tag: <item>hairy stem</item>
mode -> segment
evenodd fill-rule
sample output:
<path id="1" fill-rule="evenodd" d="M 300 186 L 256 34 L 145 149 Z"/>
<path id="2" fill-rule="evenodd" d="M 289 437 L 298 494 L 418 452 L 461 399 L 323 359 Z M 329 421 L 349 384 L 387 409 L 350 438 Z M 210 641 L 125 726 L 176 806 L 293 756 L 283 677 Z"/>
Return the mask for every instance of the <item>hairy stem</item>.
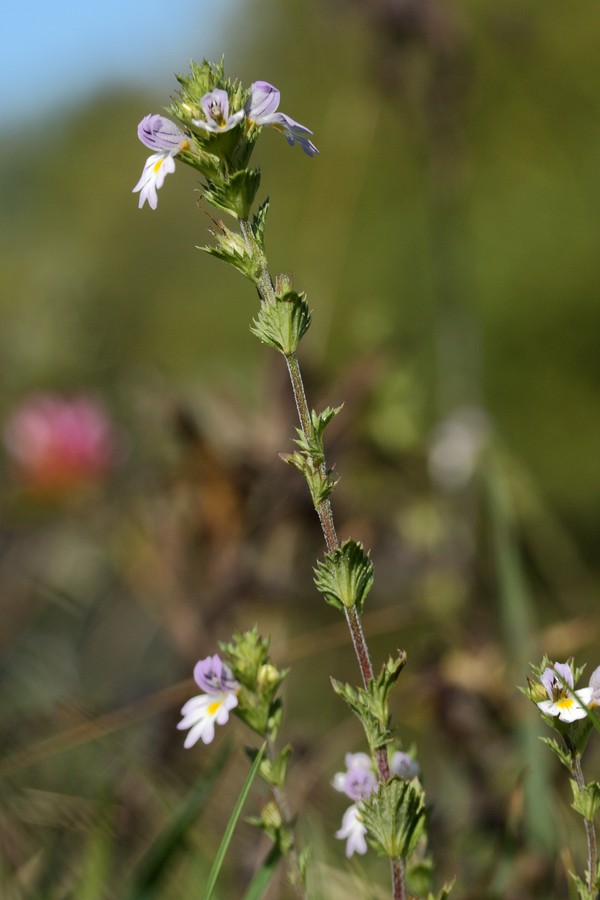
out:
<path id="1" fill-rule="evenodd" d="M 365 687 L 374 676 L 371 660 L 359 613 L 354 606 L 345 610 L 346 619 L 360 670 L 363 683 Z M 310 411 L 306 396 L 299 362 L 295 353 L 285 356 L 301 429 L 308 440 L 312 430 Z M 249 222 L 240 219 L 240 229 L 250 252 L 261 257 L 261 270 L 257 286 L 262 303 L 276 303 L 276 296 L 265 258 L 257 244 Z M 335 527 L 331 503 L 328 498 L 315 507 L 321 526 L 327 550 L 330 554 L 340 546 Z M 406 900 L 404 865 L 401 859 L 393 859 L 391 863 L 393 890 L 393 900 Z M 375 758 L 380 783 L 386 783 L 390 777 L 389 762 L 386 748 L 381 748 L 376 751 Z M 326 464 L 324 460 L 319 466 L 322 474 L 326 474 Z"/>

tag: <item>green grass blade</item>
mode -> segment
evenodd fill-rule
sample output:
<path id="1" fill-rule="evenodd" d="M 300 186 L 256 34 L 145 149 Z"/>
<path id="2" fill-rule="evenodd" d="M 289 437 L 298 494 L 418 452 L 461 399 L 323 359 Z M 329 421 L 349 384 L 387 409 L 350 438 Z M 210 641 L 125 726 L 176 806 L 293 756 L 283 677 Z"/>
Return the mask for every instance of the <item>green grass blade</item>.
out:
<path id="1" fill-rule="evenodd" d="M 226 744 L 220 748 L 215 762 L 201 777 L 188 794 L 183 804 L 174 812 L 166 826 L 155 839 L 144 855 L 133 874 L 131 886 L 126 896 L 127 900 L 148 900 L 159 895 L 158 890 L 166 871 L 178 852 L 185 847 L 186 836 L 189 828 L 196 820 L 200 811 L 211 793 L 217 780 L 230 756 L 231 744 Z"/>
<path id="2" fill-rule="evenodd" d="M 265 751 L 266 743 L 263 743 L 257 754 L 249 771 L 229 821 L 209 874 L 208 880 L 203 895 L 203 900 L 210 900 L 231 839 L 245 801 L 257 772 Z"/>
<path id="3" fill-rule="evenodd" d="M 280 848 L 276 845 L 274 845 L 260 868 L 255 874 L 242 900 L 259 900 L 270 883 L 275 873 L 282 855 Z"/>

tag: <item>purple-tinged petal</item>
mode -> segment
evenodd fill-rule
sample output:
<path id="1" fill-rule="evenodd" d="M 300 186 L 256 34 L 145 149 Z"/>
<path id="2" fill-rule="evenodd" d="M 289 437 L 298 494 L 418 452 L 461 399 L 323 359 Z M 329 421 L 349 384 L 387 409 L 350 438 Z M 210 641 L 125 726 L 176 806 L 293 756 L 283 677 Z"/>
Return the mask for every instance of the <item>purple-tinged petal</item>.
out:
<path id="1" fill-rule="evenodd" d="M 255 81 L 250 88 L 250 95 L 246 104 L 246 112 L 248 119 L 254 122 L 258 125 L 267 124 L 263 118 L 277 111 L 280 101 L 280 92 L 272 85 L 265 81 Z"/>
<path id="2" fill-rule="evenodd" d="M 225 665 L 217 654 L 199 661 L 194 668 L 194 678 L 199 687 L 209 694 L 223 692 L 234 692 L 239 686 L 235 680 L 229 668 Z"/>
<path id="3" fill-rule="evenodd" d="M 186 135 L 173 122 L 160 115 L 146 115 L 138 125 L 138 137 L 144 145 L 153 150 L 164 150 L 174 152 L 178 152 L 187 141 Z"/>
<path id="4" fill-rule="evenodd" d="M 592 706 L 600 706 L 600 666 L 595 669 L 590 678 L 589 686 L 592 690 L 592 696 L 589 705 Z"/>
<path id="5" fill-rule="evenodd" d="M 226 91 L 222 89 L 216 89 L 204 95 L 201 99 L 200 104 L 207 121 L 212 120 L 218 123 L 222 121 L 226 122 L 229 117 L 229 99 Z"/>
<path id="6" fill-rule="evenodd" d="M 574 678 L 572 670 L 568 663 L 561 663 L 555 662 L 553 667 L 556 673 L 560 676 L 557 680 L 558 683 L 564 690 L 565 686 L 564 681 L 567 687 L 572 689 L 574 686 Z"/>

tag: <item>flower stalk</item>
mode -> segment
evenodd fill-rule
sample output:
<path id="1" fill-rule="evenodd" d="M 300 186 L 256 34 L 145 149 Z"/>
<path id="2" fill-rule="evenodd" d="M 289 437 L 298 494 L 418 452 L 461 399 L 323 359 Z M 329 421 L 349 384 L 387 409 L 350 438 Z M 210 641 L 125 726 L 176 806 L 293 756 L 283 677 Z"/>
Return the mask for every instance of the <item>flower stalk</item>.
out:
<path id="1" fill-rule="evenodd" d="M 355 605 L 344 606 L 345 616 L 360 671 L 364 688 L 374 679 L 374 672 L 365 635 L 362 626 L 360 615 Z M 313 430 L 311 416 L 298 357 L 295 353 L 285 354 L 286 362 L 301 430 L 307 443 L 310 443 Z M 248 220 L 240 220 L 240 230 L 246 242 L 250 254 L 260 253 L 262 265 L 257 287 L 263 304 L 276 303 L 276 294 L 264 254 L 257 244 Z M 334 521 L 332 506 L 329 498 L 323 498 L 315 507 L 321 526 L 327 552 L 331 554 L 340 547 Z M 394 900 L 406 900 L 404 864 L 401 859 L 391 859 L 391 868 Z M 375 750 L 375 759 L 380 783 L 384 784 L 390 780 L 390 773 L 387 748 L 383 747 Z M 313 457 L 311 461 L 314 469 L 318 470 L 322 478 L 327 478 L 327 467 L 324 459 L 320 460 Z"/>

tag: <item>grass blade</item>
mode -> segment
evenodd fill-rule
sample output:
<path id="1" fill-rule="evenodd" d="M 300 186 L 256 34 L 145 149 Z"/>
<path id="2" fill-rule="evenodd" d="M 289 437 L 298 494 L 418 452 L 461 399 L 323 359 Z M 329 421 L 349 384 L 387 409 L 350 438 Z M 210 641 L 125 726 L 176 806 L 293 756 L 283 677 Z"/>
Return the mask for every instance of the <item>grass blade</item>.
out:
<path id="1" fill-rule="evenodd" d="M 249 771 L 229 821 L 209 874 L 208 880 L 203 895 L 203 900 L 210 900 L 231 839 L 245 801 L 257 772 L 265 751 L 266 743 L 263 743 L 257 754 Z"/>
<path id="2" fill-rule="evenodd" d="M 196 820 L 200 811 L 211 793 L 218 778 L 230 756 L 231 745 L 227 744 L 221 747 L 214 763 L 201 777 L 189 793 L 184 802 L 173 814 L 166 826 L 159 834 L 148 849 L 134 872 L 127 900 L 149 900 L 157 895 L 159 884 L 177 853 L 184 847 L 187 831 Z"/>
<path id="3" fill-rule="evenodd" d="M 282 855 L 281 850 L 278 845 L 274 845 L 260 868 L 255 874 L 242 900 L 259 900 L 270 883 L 275 873 Z"/>

